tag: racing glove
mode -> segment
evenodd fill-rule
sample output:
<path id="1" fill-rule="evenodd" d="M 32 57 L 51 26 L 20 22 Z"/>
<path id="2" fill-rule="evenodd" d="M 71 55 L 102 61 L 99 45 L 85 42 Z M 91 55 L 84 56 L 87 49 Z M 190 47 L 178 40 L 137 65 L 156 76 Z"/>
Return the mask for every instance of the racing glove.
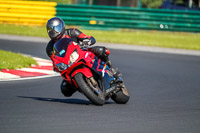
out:
<path id="1" fill-rule="evenodd" d="M 86 48 L 91 45 L 91 40 L 89 39 L 84 39 L 82 42 L 82 43 L 81 47 L 84 48 Z"/>

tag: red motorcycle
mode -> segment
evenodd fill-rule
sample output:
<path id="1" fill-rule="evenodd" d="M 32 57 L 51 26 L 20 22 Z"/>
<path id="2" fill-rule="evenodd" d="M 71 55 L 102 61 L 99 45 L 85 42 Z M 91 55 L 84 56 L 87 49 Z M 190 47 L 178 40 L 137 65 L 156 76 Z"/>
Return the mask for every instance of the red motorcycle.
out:
<path id="1" fill-rule="evenodd" d="M 53 64 L 56 70 L 60 72 L 61 76 L 70 84 L 76 87 L 78 91 L 82 93 L 93 103 L 97 105 L 103 105 L 108 98 L 112 98 L 116 103 L 123 104 L 127 103 L 130 97 L 127 90 L 121 77 L 115 78 L 112 73 L 110 69 L 106 64 L 106 63 L 101 60 L 98 58 L 91 52 L 81 49 L 79 45 L 68 38 L 64 38 L 57 41 L 54 45 L 53 51 L 54 53 L 53 60 Z"/>

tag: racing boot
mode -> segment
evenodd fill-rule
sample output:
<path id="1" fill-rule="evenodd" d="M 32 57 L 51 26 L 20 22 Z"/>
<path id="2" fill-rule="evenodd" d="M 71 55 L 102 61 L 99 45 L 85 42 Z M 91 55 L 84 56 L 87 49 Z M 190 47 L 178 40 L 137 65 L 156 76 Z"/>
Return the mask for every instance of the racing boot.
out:
<path id="1" fill-rule="evenodd" d="M 112 68 L 111 61 L 110 62 L 109 57 L 107 63 L 107 64 L 111 71 L 113 75 L 117 80 L 118 78 L 118 77 L 122 76 L 122 75 L 118 69 L 113 67 Z"/>

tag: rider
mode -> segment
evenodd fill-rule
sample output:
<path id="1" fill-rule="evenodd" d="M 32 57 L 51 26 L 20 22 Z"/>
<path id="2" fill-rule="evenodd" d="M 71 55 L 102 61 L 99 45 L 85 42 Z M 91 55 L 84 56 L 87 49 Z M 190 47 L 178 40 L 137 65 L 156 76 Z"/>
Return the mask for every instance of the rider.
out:
<path id="1" fill-rule="evenodd" d="M 86 35 L 77 29 L 75 28 L 65 29 L 65 25 L 63 20 L 61 18 L 57 17 L 52 17 L 54 18 L 49 19 L 46 25 L 47 30 L 48 34 L 51 39 L 47 45 L 46 48 L 46 52 L 48 56 L 52 59 L 53 59 L 53 47 L 56 42 L 57 41 L 62 38 L 71 38 L 74 42 L 78 43 L 80 47 L 85 48 L 92 45 L 96 43 L 96 41 L 94 37 Z M 107 48 L 100 46 L 94 46 L 96 47 L 91 47 L 86 50 L 93 52 L 98 58 L 99 58 L 103 61 L 106 62 L 111 69 L 115 76 L 118 74 L 115 69 L 111 67 L 111 64 L 109 60 L 108 56 L 110 53 L 110 52 Z M 64 80 L 63 80 L 60 87 L 61 87 L 61 91 L 64 95 L 65 96 L 69 97 L 70 96 L 77 90 L 74 88 Z"/>

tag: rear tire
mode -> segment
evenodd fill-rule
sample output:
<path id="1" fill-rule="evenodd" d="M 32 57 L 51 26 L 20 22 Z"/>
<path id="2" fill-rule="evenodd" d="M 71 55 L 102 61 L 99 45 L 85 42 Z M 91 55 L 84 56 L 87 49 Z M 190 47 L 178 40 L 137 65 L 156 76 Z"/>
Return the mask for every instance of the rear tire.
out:
<path id="1" fill-rule="evenodd" d="M 124 84 L 122 82 L 122 85 L 119 85 L 120 88 L 122 88 L 111 97 L 113 101 L 114 101 L 119 104 L 126 104 L 129 100 L 130 97 L 128 92 Z"/>
<path id="2" fill-rule="evenodd" d="M 105 103 L 105 99 L 104 94 L 101 90 L 101 94 L 99 96 L 96 94 L 95 93 L 92 89 L 93 88 L 90 88 L 85 77 L 81 74 L 83 73 L 79 73 L 74 76 L 75 81 L 78 86 L 79 91 L 83 93 L 93 104 L 98 105 L 102 105 Z"/>

